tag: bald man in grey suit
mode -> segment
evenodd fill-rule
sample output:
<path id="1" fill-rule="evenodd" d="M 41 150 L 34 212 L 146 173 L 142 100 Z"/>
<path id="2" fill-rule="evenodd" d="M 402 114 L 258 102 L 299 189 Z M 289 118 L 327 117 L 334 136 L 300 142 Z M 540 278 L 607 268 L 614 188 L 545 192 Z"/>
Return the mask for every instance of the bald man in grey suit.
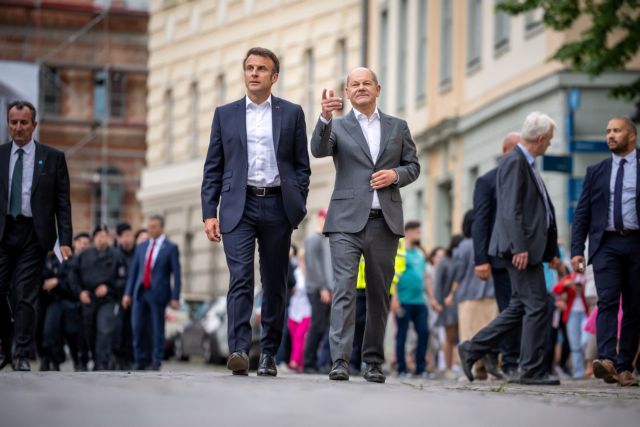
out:
<path id="1" fill-rule="evenodd" d="M 412 182 L 418 177 L 420 169 L 413 140 L 405 121 L 381 113 L 375 104 L 381 88 L 374 72 L 366 68 L 356 68 L 349 73 L 345 91 L 354 109 L 344 117 L 333 118 L 333 111 L 342 109 L 342 100 L 331 92 L 323 91 L 321 116 L 312 135 L 311 150 L 315 157 L 332 156 L 336 169 L 336 179 L 324 229 L 330 240 L 334 279 L 330 331 L 330 342 L 333 365 L 329 376 L 331 380 L 349 380 L 348 364 L 352 349 L 355 325 L 355 304 L 356 284 L 360 257 L 364 254 L 367 302 L 367 315 L 362 354 L 366 367 L 363 377 L 368 381 L 382 383 L 386 379 L 381 368 L 384 358 L 384 336 L 389 307 L 389 292 L 394 272 L 394 261 L 399 239 L 405 233 L 400 188 Z"/>

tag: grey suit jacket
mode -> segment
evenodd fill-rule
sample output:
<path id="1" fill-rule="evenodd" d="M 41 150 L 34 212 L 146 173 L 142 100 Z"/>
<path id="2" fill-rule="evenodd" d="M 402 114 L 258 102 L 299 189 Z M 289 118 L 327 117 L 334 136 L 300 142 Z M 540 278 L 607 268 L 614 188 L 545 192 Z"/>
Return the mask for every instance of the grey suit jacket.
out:
<path id="1" fill-rule="evenodd" d="M 404 235 L 404 224 L 401 195 L 399 189 L 417 179 L 420 169 L 415 146 L 406 121 L 380 113 L 381 127 L 380 151 L 377 161 L 373 161 L 368 144 L 353 111 L 346 115 L 335 118 L 326 125 L 319 119 L 312 136 L 311 147 L 312 154 L 316 157 L 332 156 L 336 170 L 336 180 L 324 228 L 326 234 L 335 232 L 354 233 L 361 231 L 366 226 L 373 198 L 373 192 L 370 187 L 371 175 L 378 170 L 394 169 L 398 172 L 399 182 L 377 192 L 383 214 L 388 226 L 393 233 L 400 236 Z"/>
<path id="2" fill-rule="evenodd" d="M 555 212 L 551 200 L 547 194 L 553 218 L 548 228 L 543 197 L 536 184 L 535 177 L 527 160 L 521 149 L 517 147 L 501 160 L 498 168 L 496 185 L 497 203 L 496 219 L 489 247 L 489 255 L 509 259 L 515 254 L 528 251 L 528 263 L 532 265 L 539 264 L 544 261 L 548 261 L 559 254 L 557 243 L 557 230 L 555 220 Z"/>

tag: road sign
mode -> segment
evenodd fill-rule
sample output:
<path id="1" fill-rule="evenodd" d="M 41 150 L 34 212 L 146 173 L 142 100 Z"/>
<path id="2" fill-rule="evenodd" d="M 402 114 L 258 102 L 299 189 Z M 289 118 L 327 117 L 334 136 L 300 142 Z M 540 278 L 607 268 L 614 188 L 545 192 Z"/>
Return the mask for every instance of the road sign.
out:
<path id="1" fill-rule="evenodd" d="M 543 157 L 542 170 L 544 171 L 548 171 L 566 173 L 572 173 L 572 156 L 556 156 L 546 155 Z"/>
<path id="2" fill-rule="evenodd" d="M 587 152 L 592 153 L 605 152 L 610 151 L 606 142 L 601 140 L 572 140 L 569 145 L 571 152 Z"/>

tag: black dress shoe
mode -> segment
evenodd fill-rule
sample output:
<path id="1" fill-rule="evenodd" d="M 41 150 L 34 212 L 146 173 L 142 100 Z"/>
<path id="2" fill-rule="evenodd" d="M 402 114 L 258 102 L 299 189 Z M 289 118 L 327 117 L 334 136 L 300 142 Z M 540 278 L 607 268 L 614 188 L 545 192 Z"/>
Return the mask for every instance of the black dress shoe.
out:
<path id="1" fill-rule="evenodd" d="M 227 362 L 227 369 L 231 370 L 233 375 L 238 375 L 247 376 L 249 368 L 249 358 L 246 352 L 242 351 L 238 352 L 234 352 L 228 357 Z"/>
<path id="2" fill-rule="evenodd" d="M 383 372 L 380 364 L 376 363 L 367 363 L 364 372 L 363 377 L 367 382 L 383 383 L 386 381 L 386 377 Z"/>
<path id="3" fill-rule="evenodd" d="M 560 385 L 560 381 L 557 377 L 546 374 L 544 375 L 532 377 L 524 376 L 520 376 L 520 384 L 525 385 L 543 385 L 553 386 Z"/>
<path id="4" fill-rule="evenodd" d="M 13 362 L 13 370 L 16 371 L 29 371 L 31 370 L 30 365 L 28 359 L 23 357 L 18 357 L 20 358 L 16 358 Z"/>
<path id="5" fill-rule="evenodd" d="M 276 363 L 274 356 L 267 354 L 261 354 L 260 357 L 259 366 L 257 372 L 257 376 L 277 376 L 277 372 Z"/>
<path id="6" fill-rule="evenodd" d="M 463 371 L 468 379 L 471 383 L 474 379 L 472 370 L 473 366 L 477 359 L 473 357 L 470 348 L 471 344 L 468 340 L 464 342 L 459 344 L 458 349 L 460 360 Z"/>
<path id="7" fill-rule="evenodd" d="M 483 360 L 486 371 L 491 375 L 497 379 L 503 379 L 505 374 L 500 370 L 497 355 L 493 353 L 488 353 L 490 354 L 485 355 L 482 360 Z"/>
<path id="8" fill-rule="evenodd" d="M 348 364 L 345 360 L 339 359 L 334 362 L 331 370 L 329 373 L 329 379 L 337 381 L 345 381 L 349 380 L 349 368 Z"/>

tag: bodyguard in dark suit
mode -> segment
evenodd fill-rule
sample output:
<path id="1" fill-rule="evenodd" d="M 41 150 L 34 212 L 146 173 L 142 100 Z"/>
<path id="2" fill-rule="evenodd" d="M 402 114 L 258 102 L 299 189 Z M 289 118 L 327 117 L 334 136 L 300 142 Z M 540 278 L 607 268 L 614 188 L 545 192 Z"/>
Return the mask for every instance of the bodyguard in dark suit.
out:
<path id="1" fill-rule="evenodd" d="M 132 305 L 132 320 L 135 366 L 137 370 L 145 370 L 149 365 L 150 358 L 152 370 L 159 370 L 163 359 L 165 334 L 165 308 L 170 304 L 173 309 L 178 309 L 181 286 L 181 272 L 178 246 L 167 238 L 164 232 L 164 218 L 159 215 L 151 215 L 148 222 L 149 239 L 137 247 L 129 268 L 127 283 L 122 303 L 125 309 Z M 149 324 L 150 322 L 152 335 L 152 349 L 147 349 Z M 170 281 L 173 276 L 173 285 Z"/>
<path id="2" fill-rule="evenodd" d="M 381 87 L 374 72 L 367 68 L 356 68 L 347 75 L 346 93 L 354 109 L 344 117 L 333 118 L 333 111 L 342 109 L 342 99 L 324 91 L 322 97 L 322 113 L 313 133 L 311 144 L 312 154 L 317 157 L 332 156 L 336 170 L 336 179 L 323 232 L 329 235 L 334 278 L 332 308 L 329 334 L 333 364 L 329 377 L 332 380 L 349 380 L 348 366 L 354 339 L 356 303 L 356 282 L 361 255 L 365 260 L 367 316 L 362 349 L 362 358 L 366 365 L 363 376 L 367 381 L 384 382 L 386 378 L 381 369 L 384 358 L 384 337 L 389 308 L 389 294 L 394 272 L 394 263 L 399 238 L 405 234 L 400 188 L 416 180 L 420 170 L 415 147 L 407 123 L 403 120 L 381 113 L 376 106 Z"/>
<path id="3" fill-rule="evenodd" d="M 47 252 L 53 249 L 57 237 L 60 242 L 63 259 L 71 257 L 72 230 L 69 180 L 66 161 L 63 153 L 33 140 L 32 135 L 37 125 L 35 107 L 27 101 L 15 101 L 8 105 L 8 127 L 12 142 L 0 146 L 0 338 L 2 345 L 0 359 L 0 370 L 11 360 L 11 342 L 15 323 L 15 347 L 13 357 L 13 369 L 23 371 L 30 371 L 28 359 L 31 352 L 35 319 L 35 305 L 41 281 L 41 276 Z M 11 307 L 9 303 L 10 292 L 15 295 L 16 307 Z"/>
<path id="4" fill-rule="evenodd" d="M 491 351 L 515 328 L 522 324 L 519 382 L 523 384 L 540 385 L 559 385 L 559 380 L 549 376 L 544 366 L 544 356 L 547 339 L 547 294 L 542 263 L 549 260 L 554 267 L 559 263 L 559 256 L 554 208 L 535 164 L 535 158 L 544 154 L 550 144 L 555 126 L 553 120 L 544 114 L 535 112 L 528 115 L 524 122 L 520 144 L 502 159 L 498 168 L 496 185 L 497 207 L 495 224 L 489 247 L 489 255 L 504 258 L 512 286 L 512 296 L 508 307 L 493 321 L 470 340 L 458 345 L 463 370 L 470 381 L 474 379 L 471 369 L 473 363 Z"/>
<path id="5" fill-rule="evenodd" d="M 210 143 L 205 163 L 202 187 L 202 208 L 205 231 L 210 241 L 219 242 L 222 238 L 230 276 L 230 283 L 227 297 L 229 356 L 227 367 L 235 374 L 246 375 L 248 371 L 248 354 L 251 344 L 251 326 L 249 322 L 253 308 L 254 280 L 254 252 L 257 239 L 263 292 L 261 352 L 258 375 L 277 376 L 274 357 L 281 341 L 285 311 L 288 262 L 291 234 L 306 214 L 306 202 L 310 174 L 304 113 L 300 106 L 271 95 L 271 87 L 278 81 L 279 61 L 274 53 L 265 48 L 252 48 L 247 53 L 243 62 L 244 78 L 248 94 L 238 101 L 216 108 L 213 120 Z"/>
<path id="6" fill-rule="evenodd" d="M 632 364 L 638 348 L 640 325 L 640 177 L 639 169 L 640 155 L 637 150 L 637 128 L 629 118 L 620 117 L 609 120 L 606 131 L 607 141 L 612 157 L 588 167 L 581 196 L 577 205 L 572 230 L 571 254 L 574 269 L 579 272 L 585 272 L 585 239 L 589 237 L 589 252 L 588 261 L 593 267 L 598 297 L 598 310 L 596 331 L 599 357 L 593 363 L 593 374 L 608 383 L 618 383 L 623 386 L 638 386 L 638 382 L 632 375 Z M 617 337 L 620 296 L 622 296 L 623 315 L 619 341 Z"/>
<path id="7" fill-rule="evenodd" d="M 481 280 L 485 281 L 493 277 L 496 301 L 501 312 L 508 307 L 511 296 L 511 285 L 508 272 L 505 265 L 505 261 L 500 258 L 488 254 L 491 235 L 495 223 L 497 203 L 496 184 L 498 167 L 496 167 L 477 179 L 475 186 L 473 198 L 473 217 L 472 233 L 475 261 L 475 273 Z M 502 354 L 502 369 L 506 375 L 510 377 L 517 372 L 520 349 L 520 338 L 521 328 L 516 328 L 503 340 L 500 350 Z M 503 143 L 502 156 L 507 154 L 520 142 L 520 133 L 512 132 L 507 135 Z"/>

